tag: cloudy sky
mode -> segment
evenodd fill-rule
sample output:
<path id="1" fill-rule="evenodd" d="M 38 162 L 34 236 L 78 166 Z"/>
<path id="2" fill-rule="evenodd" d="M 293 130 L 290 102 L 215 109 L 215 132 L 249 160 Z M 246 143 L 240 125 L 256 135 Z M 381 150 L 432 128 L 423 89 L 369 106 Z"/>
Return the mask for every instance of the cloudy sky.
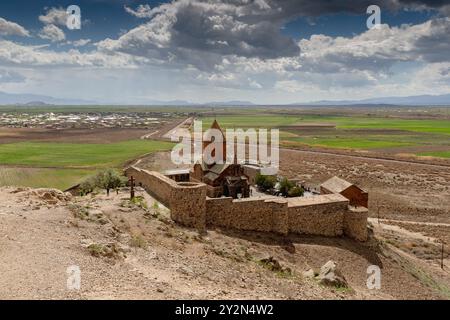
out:
<path id="1" fill-rule="evenodd" d="M 144 104 L 151 100 L 185 100 L 196 102 L 240 100 L 269 104 L 427 94 L 450 94 L 450 0 L 340 0 L 184 0 L 170 1 L 94 0 L 49 1 L 1 0 L 0 5 L 0 91 L 11 93 L 26 93 L 43 94 L 61 98 L 84 99 L 110 103 Z M 67 25 L 66 7 L 76 3 L 81 9 L 81 30 L 70 30 Z M 377 4 L 381 9 L 381 25 L 369 30 L 366 24 L 368 5 Z"/>

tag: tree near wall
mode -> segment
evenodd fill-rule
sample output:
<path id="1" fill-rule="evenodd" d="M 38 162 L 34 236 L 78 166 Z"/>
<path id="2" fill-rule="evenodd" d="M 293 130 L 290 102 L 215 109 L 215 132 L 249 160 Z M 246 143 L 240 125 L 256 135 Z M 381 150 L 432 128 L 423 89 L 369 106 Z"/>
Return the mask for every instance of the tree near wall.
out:
<path id="1" fill-rule="evenodd" d="M 116 170 L 112 169 L 106 169 L 99 172 L 94 175 L 89 177 L 82 182 L 79 186 L 79 192 L 81 196 L 87 195 L 88 194 L 99 188 L 106 190 L 108 197 L 111 190 L 116 190 L 117 194 L 119 188 L 126 185 L 128 181 L 127 178 L 119 174 Z"/>
<path id="2" fill-rule="evenodd" d="M 118 191 L 116 190 L 125 184 L 123 179 L 115 170 L 111 169 L 107 169 L 103 171 L 102 171 L 97 174 L 95 178 L 96 180 L 96 186 L 98 187 L 106 190 L 108 197 L 111 189 Z"/>

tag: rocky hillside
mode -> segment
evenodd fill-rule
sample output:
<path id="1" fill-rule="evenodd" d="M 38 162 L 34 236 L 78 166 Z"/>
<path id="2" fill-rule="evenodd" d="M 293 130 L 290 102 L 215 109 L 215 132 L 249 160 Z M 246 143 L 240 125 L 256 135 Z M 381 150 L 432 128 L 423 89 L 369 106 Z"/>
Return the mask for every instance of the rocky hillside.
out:
<path id="1" fill-rule="evenodd" d="M 83 197 L 75 197 L 50 189 L 2 188 L 0 195 L 0 299 L 96 299 L 350 299 L 428 299 L 449 298 L 449 273 L 424 263 L 391 245 L 375 227 L 370 242 L 363 244 L 348 239 L 300 236 L 283 237 L 258 233 L 247 233 L 222 230 L 210 230 L 205 234 L 173 224 L 166 209 L 140 190 L 135 201 L 129 201 L 127 190 L 108 196 L 102 194 Z M 368 265 L 380 265 L 382 277 L 380 290 L 369 290 L 366 285 Z M 81 285 L 79 290 L 67 289 L 68 268 L 75 265 L 81 272 Z"/>

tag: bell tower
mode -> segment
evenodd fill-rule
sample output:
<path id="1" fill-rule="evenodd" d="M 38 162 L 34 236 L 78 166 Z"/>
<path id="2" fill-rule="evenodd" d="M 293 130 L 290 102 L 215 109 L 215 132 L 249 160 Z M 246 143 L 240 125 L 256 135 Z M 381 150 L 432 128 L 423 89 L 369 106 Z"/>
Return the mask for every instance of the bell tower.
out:
<path id="1" fill-rule="evenodd" d="M 211 129 L 215 129 L 220 131 L 222 135 L 222 144 L 221 148 L 222 148 L 223 163 L 227 162 L 226 161 L 226 137 L 222 129 L 218 123 L 216 119 L 215 118 L 211 126 Z M 205 148 L 211 144 L 212 143 L 214 143 L 214 139 L 203 139 L 202 149 L 202 153 L 204 154 Z M 216 150 L 215 148 L 211 156 L 215 156 L 215 152 Z M 216 148 L 219 148 L 219 146 L 216 146 Z"/>

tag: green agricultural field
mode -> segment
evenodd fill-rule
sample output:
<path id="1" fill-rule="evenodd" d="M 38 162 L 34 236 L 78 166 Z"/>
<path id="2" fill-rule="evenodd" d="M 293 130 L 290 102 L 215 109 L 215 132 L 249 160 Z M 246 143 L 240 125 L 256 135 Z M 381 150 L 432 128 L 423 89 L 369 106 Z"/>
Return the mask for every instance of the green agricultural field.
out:
<path id="1" fill-rule="evenodd" d="M 113 167 L 119 167 L 130 160 L 146 154 L 158 151 L 168 150 L 172 147 L 172 143 L 167 142 L 144 140 L 133 140 L 115 143 L 103 144 L 73 143 L 39 142 L 25 142 L 6 144 L 0 144 L 0 186 L 12 185 L 30 187 L 50 187 L 64 190 L 80 182 L 98 169 Z"/>
<path id="2" fill-rule="evenodd" d="M 376 117 L 357 115 L 353 116 L 311 115 L 266 114 L 262 112 L 256 115 L 236 114 L 216 117 L 219 123 L 223 128 L 241 128 L 245 129 L 252 128 L 280 128 L 280 145 L 292 147 L 305 145 L 348 149 L 369 150 L 404 148 L 418 148 L 417 152 L 420 156 L 420 149 L 432 146 L 450 146 L 450 120 L 430 120 L 404 119 L 381 117 Z M 205 129 L 209 127 L 215 118 L 209 117 L 201 118 Z M 437 152 L 431 155 L 438 157 L 447 157 L 447 152 Z"/>
<path id="3" fill-rule="evenodd" d="M 276 115 L 270 114 L 248 115 L 217 116 L 217 119 L 223 128 L 255 128 L 264 127 L 269 128 L 293 125 L 302 125 L 314 123 L 334 124 L 339 129 L 367 129 L 390 130 L 399 130 L 415 132 L 445 134 L 450 135 L 450 120 L 423 120 L 407 119 L 383 118 L 356 116 L 342 117 L 336 116 L 304 115 Z M 204 127 L 209 127 L 214 119 L 210 117 L 201 118 Z"/>
<path id="4" fill-rule="evenodd" d="M 450 150 L 448 151 L 443 151 L 433 152 L 429 152 L 419 153 L 419 155 L 424 156 L 429 156 L 445 158 L 450 158 Z"/>
<path id="5" fill-rule="evenodd" d="M 95 172 L 94 170 L 76 169 L 54 169 L 44 168 L 0 167 L 0 186 L 12 186 L 35 187 L 49 187 L 64 190 L 82 181 L 82 180 Z"/>
<path id="6" fill-rule="evenodd" d="M 292 125 L 302 120 L 303 117 L 300 116 L 268 114 L 254 115 L 249 115 L 244 114 L 240 115 L 218 116 L 216 118 L 222 128 L 226 129 L 227 128 L 257 128 L 261 127 L 266 128 L 274 128 L 283 126 Z M 214 120 L 214 117 L 208 117 L 204 118 L 200 118 L 204 129 L 209 128 Z"/>
<path id="7" fill-rule="evenodd" d="M 69 168 L 88 169 L 114 167 L 119 166 L 128 160 L 135 158 L 148 153 L 170 149 L 172 144 L 167 142 L 143 140 L 134 140 L 115 143 L 103 144 L 71 143 L 39 142 L 25 142 L 6 144 L 0 144 L 0 164 L 7 165 L 20 165 L 34 167 Z"/>
<path id="8" fill-rule="evenodd" d="M 402 130 L 415 132 L 434 133 L 450 135 L 450 120 L 421 120 L 403 119 L 381 118 L 355 117 L 329 117 L 325 120 L 320 118 L 316 119 L 325 122 L 332 122 L 336 124 L 337 128 L 354 129 L 372 129 L 395 130 Z"/>
<path id="9" fill-rule="evenodd" d="M 375 149 L 386 148 L 399 147 L 412 146 L 412 144 L 405 142 L 394 141 L 380 140 L 365 138 L 314 138 L 309 137 L 305 138 L 299 138 L 289 139 L 286 141 L 294 141 L 303 144 L 313 146 L 329 147 L 333 148 L 356 149 Z"/>

